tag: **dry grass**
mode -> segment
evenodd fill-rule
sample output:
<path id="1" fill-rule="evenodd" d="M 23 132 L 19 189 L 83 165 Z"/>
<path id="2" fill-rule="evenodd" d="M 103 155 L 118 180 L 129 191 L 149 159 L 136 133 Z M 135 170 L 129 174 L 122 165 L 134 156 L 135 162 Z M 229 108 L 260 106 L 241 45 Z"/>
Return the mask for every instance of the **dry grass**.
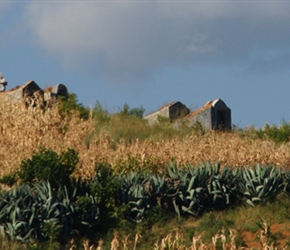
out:
<path id="1" fill-rule="evenodd" d="M 152 140 L 134 140 L 129 143 L 122 140 L 118 142 L 114 141 L 110 135 L 103 132 L 99 132 L 101 128 L 96 128 L 96 124 L 92 119 L 84 121 L 80 119 L 77 115 L 64 119 L 59 115 L 56 107 L 49 109 L 44 112 L 36 108 L 27 108 L 22 105 L 11 105 L 8 103 L 0 103 L 0 119 L 1 123 L 0 128 L 0 177 L 11 172 L 18 168 L 20 163 L 24 158 L 31 157 L 41 146 L 59 152 L 68 148 L 73 148 L 79 152 L 80 162 L 76 174 L 88 178 L 94 173 L 94 166 L 96 162 L 106 162 L 111 164 L 116 167 L 131 164 L 145 167 L 164 166 L 166 162 L 173 160 L 180 164 L 195 164 L 209 161 L 213 163 L 219 161 L 223 165 L 227 164 L 234 167 L 242 166 L 246 165 L 251 166 L 256 163 L 269 164 L 290 168 L 290 149 L 289 144 L 284 144 L 277 146 L 272 141 L 263 141 L 256 139 L 252 139 L 246 136 L 242 137 L 235 133 L 207 133 L 204 135 L 191 134 L 183 138 Z"/>
<path id="2" fill-rule="evenodd" d="M 263 227 L 259 232 L 260 239 L 255 242 L 255 244 L 252 243 L 253 247 L 237 246 L 235 240 L 237 231 L 230 229 L 229 235 L 226 235 L 223 229 L 216 233 L 212 238 L 212 242 L 207 244 L 203 243 L 202 238 L 202 234 L 192 237 L 192 241 L 191 245 L 185 244 L 184 241 L 183 235 L 177 232 L 168 234 L 159 241 L 155 242 L 154 246 L 154 250 L 214 250 L 218 249 L 229 250 L 256 249 L 271 250 L 286 250 L 288 246 L 284 245 L 274 246 L 274 244 L 269 242 L 268 233 L 268 225 L 264 222 Z M 131 236 L 129 235 L 121 237 L 116 232 L 111 242 L 111 250 L 119 250 L 138 249 L 137 245 L 138 246 L 140 235 L 138 234 L 135 235 L 135 239 L 134 243 Z M 93 245 L 89 248 L 84 249 L 95 249 Z M 97 249 L 102 250 L 102 244 Z M 143 250 L 143 247 L 139 248 Z"/>

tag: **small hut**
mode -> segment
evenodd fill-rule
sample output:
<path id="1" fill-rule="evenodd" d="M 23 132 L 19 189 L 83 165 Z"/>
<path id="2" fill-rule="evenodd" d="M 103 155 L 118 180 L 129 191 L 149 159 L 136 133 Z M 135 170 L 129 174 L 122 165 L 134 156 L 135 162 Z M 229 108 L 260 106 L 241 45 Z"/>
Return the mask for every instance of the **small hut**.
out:
<path id="1" fill-rule="evenodd" d="M 55 85 L 54 87 L 50 87 L 44 90 L 44 97 L 45 101 L 49 101 L 53 103 L 56 101 L 59 96 L 61 96 L 65 98 L 68 98 L 69 94 L 68 93 L 67 87 L 63 84 L 60 83 L 60 84 Z"/>
<path id="2" fill-rule="evenodd" d="M 231 109 L 227 107 L 227 105 L 219 98 L 213 101 L 208 101 L 204 106 L 197 110 L 188 114 L 188 115 L 174 122 L 173 125 L 175 128 L 179 128 L 184 123 L 188 126 L 193 126 L 196 122 L 200 123 L 205 130 L 220 130 L 231 131 L 232 124 L 231 121 Z"/>
<path id="3" fill-rule="evenodd" d="M 28 99 L 31 101 L 35 100 L 36 98 L 43 97 L 43 90 L 33 81 L 31 80 L 27 82 L 22 86 L 18 86 L 10 90 L 6 91 L 0 92 L 0 99 L 4 100 L 5 101 L 11 101 L 15 103 L 16 103 L 23 100 Z"/>

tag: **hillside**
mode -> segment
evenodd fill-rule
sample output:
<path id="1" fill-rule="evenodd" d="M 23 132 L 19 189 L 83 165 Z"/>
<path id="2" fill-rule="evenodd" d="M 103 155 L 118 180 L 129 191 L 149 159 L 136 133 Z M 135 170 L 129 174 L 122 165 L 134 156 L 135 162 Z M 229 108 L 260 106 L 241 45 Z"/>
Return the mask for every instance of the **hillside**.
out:
<path id="1" fill-rule="evenodd" d="M 177 131 L 171 128 L 166 121 L 150 128 L 144 120 L 131 116 L 125 116 L 121 114 L 109 114 L 103 110 L 91 111 L 90 119 L 81 119 L 78 114 L 71 111 L 65 115 L 61 115 L 57 107 L 52 108 L 45 111 L 39 109 L 27 108 L 23 106 L 8 105 L 7 103 L 0 103 L 1 134 L 0 141 L 1 148 L 0 157 L 1 163 L 0 176 L 16 169 L 24 158 L 29 157 L 41 147 L 54 150 L 58 152 L 68 148 L 73 148 L 79 153 L 80 161 L 76 174 L 85 177 L 89 177 L 93 171 L 93 167 L 96 162 L 107 162 L 114 166 L 127 165 L 134 167 L 147 167 L 152 168 L 164 166 L 166 162 L 175 161 L 178 165 L 199 163 L 208 161 L 213 163 L 220 161 L 223 166 L 227 164 L 232 167 L 245 166 L 252 166 L 256 163 L 286 167 L 290 167 L 290 150 L 289 143 L 278 144 L 271 140 L 260 140 L 253 131 L 234 131 L 230 133 L 220 133 L 204 132 L 198 128 L 184 128 Z"/>
<path id="2" fill-rule="evenodd" d="M 274 233 L 276 238 L 275 244 L 288 245 L 287 237 L 290 226 L 289 216 L 286 211 L 289 204 L 289 198 L 284 196 L 279 193 L 282 189 L 282 182 L 288 188 L 288 170 L 290 170 L 290 147 L 288 141 L 274 139 L 273 131 L 282 131 L 283 127 L 279 128 L 267 126 L 262 130 L 252 128 L 244 129 L 235 129 L 231 133 L 225 132 L 206 132 L 199 126 L 183 127 L 178 130 L 173 129 L 168 120 L 161 120 L 159 124 L 149 126 L 146 121 L 140 118 L 141 109 L 131 109 L 125 105 L 119 113 L 111 114 L 98 104 L 91 111 L 76 102 L 76 97 L 72 95 L 71 100 L 59 102 L 59 105 L 44 110 L 23 105 L 10 105 L 6 103 L 0 103 L 1 134 L 0 141 L 1 148 L 0 157 L 0 176 L 9 175 L 20 169 L 23 160 L 30 158 L 41 149 L 47 149 L 60 153 L 70 148 L 75 150 L 78 154 L 79 160 L 73 173 L 73 177 L 79 177 L 83 180 L 96 181 L 90 188 L 94 190 L 96 200 L 101 200 L 98 204 L 105 203 L 104 225 L 108 231 L 97 234 L 95 240 L 106 240 L 104 249 L 108 249 L 108 244 L 118 241 L 125 246 L 110 249 L 126 249 L 125 244 L 134 245 L 133 235 L 129 236 L 130 232 L 136 234 L 137 239 L 140 249 L 146 249 L 146 240 L 153 244 L 157 242 L 166 241 L 171 244 L 176 241 L 181 241 L 188 246 L 201 235 L 208 245 L 213 244 L 211 239 L 215 234 L 221 245 L 224 234 L 227 238 L 227 248 L 231 243 L 229 238 L 236 238 L 235 245 L 256 247 L 262 244 L 262 234 L 267 245 L 271 241 Z M 209 162 L 214 166 L 220 161 L 221 171 L 228 165 L 230 169 L 251 168 L 258 163 L 262 166 L 275 166 L 266 169 L 264 182 L 279 180 L 279 190 L 272 195 L 270 200 L 266 199 L 262 204 L 252 208 L 245 204 L 257 201 L 256 196 L 250 201 L 236 205 L 235 200 L 229 208 L 210 208 L 204 216 L 178 218 L 171 213 L 165 215 L 164 206 L 171 211 L 166 203 L 153 208 L 148 212 L 146 220 L 139 224 L 132 223 L 122 219 L 128 208 L 112 204 L 111 196 L 114 192 L 111 176 L 128 173 L 152 173 L 156 175 L 166 173 L 168 166 L 186 169 L 190 166 L 197 166 Z M 190 249 L 179 243 L 179 247 L 153 249 Z M 273 169 L 278 167 L 282 169 L 286 179 L 282 181 L 282 173 Z M 96 171 L 106 175 L 98 180 Z M 172 182 L 179 186 L 183 177 Z M 185 185 L 191 185 L 191 177 L 186 179 Z M 230 176 L 234 177 L 238 173 L 226 172 Z M 218 170 L 208 170 L 210 176 Z M 259 182 L 254 188 L 260 190 Z M 140 231 L 144 238 L 138 238 Z M 278 193 L 278 199 L 271 203 L 271 199 L 276 199 Z M 89 244 L 98 244 L 94 240 Z M 264 171 L 258 168 L 257 173 Z M 113 219 L 114 223 L 106 223 Z M 85 200 L 86 196 L 79 196 Z M 96 165 L 101 168 L 97 171 Z M 230 184 L 231 178 L 227 178 Z M 271 213 L 275 210 L 276 214 Z"/>

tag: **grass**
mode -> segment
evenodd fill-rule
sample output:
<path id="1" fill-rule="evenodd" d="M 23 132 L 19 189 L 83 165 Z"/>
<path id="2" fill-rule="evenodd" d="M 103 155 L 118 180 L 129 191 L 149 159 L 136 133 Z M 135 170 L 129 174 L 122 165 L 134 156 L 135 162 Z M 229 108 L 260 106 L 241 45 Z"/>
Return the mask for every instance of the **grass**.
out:
<path id="1" fill-rule="evenodd" d="M 288 142 L 277 143 L 268 136 L 258 136 L 254 129 L 235 130 L 231 133 L 214 132 L 204 132 L 199 129 L 185 127 L 178 131 L 172 129 L 166 121 L 151 127 L 142 119 L 132 116 L 126 116 L 119 114 L 110 114 L 99 106 L 97 112 L 91 112 L 88 119 L 82 119 L 78 114 L 73 113 L 68 116 L 60 115 L 56 106 L 45 111 L 35 108 L 0 102 L 0 177 L 18 170 L 22 160 L 30 157 L 42 147 L 53 150 L 59 153 L 69 148 L 75 149 L 79 155 L 80 162 L 76 169 L 74 174 L 83 178 L 89 178 L 94 175 L 94 167 L 96 162 L 104 162 L 113 165 L 116 172 L 127 171 L 136 171 L 147 168 L 154 172 L 163 171 L 168 161 L 175 161 L 178 165 L 197 164 L 208 161 L 212 163 L 220 161 L 222 166 L 228 165 L 233 167 L 252 166 L 256 163 L 279 166 L 290 169 L 290 148 Z M 282 195 L 273 202 L 255 207 L 243 206 L 219 212 L 211 212 L 199 218 L 189 218 L 178 220 L 175 216 L 162 214 L 155 210 L 148 220 L 136 225 L 126 221 L 121 222 L 111 231 L 92 242 L 85 239 L 79 242 L 71 242 L 66 249 L 96 249 L 97 241 L 103 242 L 99 249 L 114 249 L 113 244 L 119 243 L 119 249 L 175 249 L 201 249 L 204 243 L 207 248 L 214 246 L 213 237 L 216 237 L 216 245 L 217 249 L 223 249 L 223 237 L 226 236 L 226 244 L 241 247 L 250 241 L 245 234 L 249 235 L 254 242 L 253 248 L 261 249 L 261 232 L 266 232 L 265 220 L 267 227 L 267 238 L 262 238 L 267 243 L 276 245 L 278 250 L 288 244 L 286 232 L 290 230 L 290 216 L 288 212 L 290 204 L 290 198 Z M 23 245 L 18 243 L 12 244 L 2 240 L 0 249 L 23 249 Z M 283 123 L 283 132 L 288 127 Z M 162 244 L 167 244 L 168 248 L 162 248 Z M 275 126 L 272 129 L 277 133 Z M 38 249 L 32 247 L 28 249 Z M 235 241 L 231 242 L 234 237 Z"/>
<path id="2" fill-rule="evenodd" d="M 0 143 L 1 147 L 0 158 L 0 177 L 16 170 L 23 159 L 30 157 L 33 153 L 38 151 L 41 146 L 58 152 L 71 148 L 75 149 L 80 155 L 80 163 L 76 170 L 75 174 L 88 179 L 93 174 L 95 162 L 105 162 L 121 168 L 116 171 L 132 171 L 144 168 L 151 168 L 156 171 L 166 166 L 167 161 L 175 161 L 178 165 L 195 164 L 209 161 L 213 163 L 220 161 L 223 167 L 227 164 L 234 167 L 245 166 L 251 166 L 256 163 L 286 167 L 290 168 L 290 147 L 286 142 L 279 145 L 270 140 L 264 140 L 237 132 L 229 133 L 218 133 L 207 132 L 201 133 L 193 128 L 185 128 L 177 131 L 169 127 L 167 123 L 151 127 L 142 119 L 135 117 L 128 117 L 117 114 L 110 115 L 106 118 L 92 115 L 90 119 L 82 119 L 76 114 L 71 114 L 67 118 L 59 114 L 57 106 L 45 111 L 35 108 L 26 108 L 20 105 L 9 105 L 9 103 L 0 103 L 0 117 L 1 121 L 0 130 Z"/>
<path id="3" fill-rule="evenodd" d="M 126 238 L 132 245 L 128 248 L 117 248 L 120 249 L 132 249 L 135 234 L 139 234 L 138 245 L 138 249 L 199 249 L 203 245 L 204 249 L 240 249 L 244 248 L 249 249 L 283 249 L 290 243 L 286 240 L 289 238 L 290 221 L 288 215 L 284 213 L 286 207 L 290 205 L 290 198 L 282 195 L 274 202 L 263 206 L 257 206 L 253 208 L 248 206 L 244 206 L 220 212 L 210 212 L 199 218 L 190 218 L 179 220 L 175 217 L 162 218 L 161 222 L 157 219 L 148 229 L 148 225 L 140 224 L 142 225 L 125 224 L 116 231 L 112 232 L 110 236 L 103 243 L 103 249 L 109 249 L 113 238 L 121 243 Z M 276 221 L 276 214 L 280 214 L 283 224 Z M 165 244 L 168 248 L 162 248 Z"/>

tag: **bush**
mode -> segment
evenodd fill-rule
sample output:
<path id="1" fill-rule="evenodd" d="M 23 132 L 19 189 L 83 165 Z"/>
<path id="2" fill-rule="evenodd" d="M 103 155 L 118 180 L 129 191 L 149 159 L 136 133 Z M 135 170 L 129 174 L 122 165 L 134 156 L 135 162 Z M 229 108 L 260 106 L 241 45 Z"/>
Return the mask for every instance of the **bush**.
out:
<path id="1" fill-rule="evenodd" d="M 269 124 L 266 124 L 263 129 L 261 129 L 258 131 L 257 132 L 258 136 L 262 139 L 268 139 L 272 140 L 277 143 L 289 142 L 290 138 L 290 123 L 284 122 L 278 127 L 275 125 L 270 126 Z"/>
<path id="2" fill-rule="evenodd" d="M 96 198 L 96 200 L 100 207 L 101 211 L 101 213 L 108 213 L 112 212 L 115 208 L 115 199 L 118 188 L 117 176 L 115 175 L 111 165 L 107 164 L 100 163 L 96 163 L 95 168 L 96 175 L 91 184 L 91 190 L 94 195 Z"/>
<path id="3" fill-rule="evenodd" d="M 77 95 L 74 93 L 69 93 L 69 94 L 68 98 L 59 98 L 59 112 L 62 117 L 68 116 L 69 117 L 76 112 L 79 113 L 80 118 L 87 120 L 89 118 L 89 114 L 90 112 L 88 108 L 84 107 L 82 103 L 78 103 Z"/>
<path id="4" fill-rule="evenodd" d="M 0 178 L 0 183 L 10 186 L 10 187 L 14 185 L 17 181 L 18 177 L 18 173 L 16 172 L 3 176 L 4 177 Z"/>
<path id="5" fill-rule="evenodd" d="M 124 109 L 120 111 L 120 114 L 126 116 L 132 116 L 140 118 L 142 118 L 145 110 L 142 106 L 139 108 L 130 108 L 128 104 L 124 104 L 123 108 Z"/>
<path id="6" fill-rule="evenodd" d="M 69 149 L 66 151 L 64 151 L 59 155 L 54 151 L 41 148 L 40 151 L 34 154 L 31 159 L 24 159 L 21 163 L 21 168 L 19 172 L 19 176 L 22 183 L 30 183 L 41 180 L 49 181 L 54 188 L 60 184 L 67 185 L 70 183 L 71 175 L 75 169 L 78 162 L 78 156 L 77 152 L 73 149 Z"/>

